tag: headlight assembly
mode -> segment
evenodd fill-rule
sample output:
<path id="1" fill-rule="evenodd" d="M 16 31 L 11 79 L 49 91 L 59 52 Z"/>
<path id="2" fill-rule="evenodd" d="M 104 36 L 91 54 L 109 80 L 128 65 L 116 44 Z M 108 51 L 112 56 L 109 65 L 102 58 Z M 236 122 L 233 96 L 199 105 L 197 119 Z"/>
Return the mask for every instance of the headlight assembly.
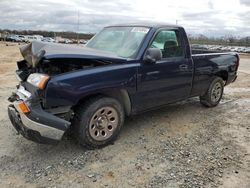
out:
<path id="1" fill-rule="evenodd" d="M 27 80 L 27 82 L 41 89 L 44 89 L 49 79 L 49 76 L 44 74 L 36 73 L 32 73 L 34 74 L 30 74 Z"/>

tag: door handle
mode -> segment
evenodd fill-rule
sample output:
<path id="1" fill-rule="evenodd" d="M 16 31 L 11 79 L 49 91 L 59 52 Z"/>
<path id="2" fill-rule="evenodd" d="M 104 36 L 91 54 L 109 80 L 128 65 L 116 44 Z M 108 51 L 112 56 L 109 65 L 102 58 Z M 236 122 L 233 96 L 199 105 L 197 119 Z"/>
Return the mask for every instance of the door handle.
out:
<path id="1" fill-rule="evenodd" d="M 184 70 L 188 69 L 188 65 L 184 64 L 183 64 L 178 67 L 183 70 L 186 69 Z"/>

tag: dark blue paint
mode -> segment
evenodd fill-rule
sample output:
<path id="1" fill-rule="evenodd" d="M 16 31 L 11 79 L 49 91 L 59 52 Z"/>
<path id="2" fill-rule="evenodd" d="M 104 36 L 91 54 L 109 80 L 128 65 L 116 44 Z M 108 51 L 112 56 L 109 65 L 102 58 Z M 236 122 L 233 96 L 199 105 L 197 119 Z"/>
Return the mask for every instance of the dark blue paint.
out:
<path id="1" fill-rule="evenodd" d="M 217 75 L 222 71 L 226 71 L 228 74 L 227 84 L 234 80 L 237 75 L 237 66 L 239 58 L 237 54 L 232 53 L 222 54 L 206 54 L 192 55 L 188 39 L 184 29 L 182 27 L 158 25 L 159 26 L 152 26 L 144 25 L 150 27 L 150 31 L 146 36 L 135 59 L 110 58 L 114 63 L 110 65 L 75 71 L 52 77 L 46 88 L 45 95 L 45 103 L 47 108 L 58 106 L 75 106 L 80 100 L 89 95 L 101 93 L 115 89 L 123 89 L 127 91 L 130 98 L 133 113 L 136 113 L 194 96 L 200 96 L 206 92 L 210 83 L 215 75 Z M 143 60 L 144 54 L 148 47 L 151 40 L 158 30 L 163 28 L 178 29 L 181 33 L 183 44 L 185 51 L 185 57 L 181 58 L 172 58 L 164 59 L 154 64 L 146 64 Z M 77 56 L 85 59 L 92 58 L 100 59 L 100 55 L 97 54 L 85 56 L 83 54 Z M 57 58 L 69 58 L 69 55 L 60 54 Z M 46 59 L 55 58 L 52 53 Z"/>

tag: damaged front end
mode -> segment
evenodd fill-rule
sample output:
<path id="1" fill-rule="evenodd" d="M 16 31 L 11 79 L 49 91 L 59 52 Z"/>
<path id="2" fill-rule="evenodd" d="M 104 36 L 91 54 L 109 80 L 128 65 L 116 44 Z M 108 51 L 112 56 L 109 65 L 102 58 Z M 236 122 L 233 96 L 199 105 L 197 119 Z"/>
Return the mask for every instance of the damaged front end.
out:
<path id="1" fill-rule="evenodd" d="M 34 96 L 22 86 L 18 86 L 17 90 L 8 100 L 13 103 L 9 105 L 8 110 L 9 119 L 17 131 L 19 133 L 28 139 L 39 143 L 48 144 L 53 144 L 58 142 L 62 137 L 64 133 L 70 126 L 70 122 L 69 122 L 54 115 L 45 111 L 42 107 L 39 99 Z"/>
<path id="2" fill-rule="evenodd" d="M 9 117 L 16 130 L 26 138 L 41 143 L 52 144 L 58 142 L 70 127 L 73 115 L 72 106 L 68 106 L 64 104 L 59 104 L 55 106 L 46 107 L 45 102 L 47 100 L 46 95 L 47 92 L 46 87 L 50 81 L 53 82 L 53 78 L 64 73 L 105 65 L 120 59 L 113 56 L 112 54 L 91 49 L 61 45 L 37 42 L 33 42 L 20 48 L 21 53 L 24 58 L 24 60 L 17 62 L 18 69 L 16 72 L 16 76 L 19 81 L 16 92 L 13 93 L 9 100 L 12 104 L 9 105 L 8 110 Z"/>
<path id="3" fill-rule="evenodd" d="M 58 44 L 53 44 L 36 41 L 21 47 L 20 48 L 21 53 L 24 58 L 23 61 L 18 62 L 18 68 L 24 72 L 21 78 L 26 78 L 27 74 L 27 69 L 29 73 L 40 73 L 52 75 L 55 75 L 82 69 L 90 68 L 107 65 L 113 63 L 124 61 L 125 59 L 117 56 L 112 53 L 85 47 L 73 46 Z"/>

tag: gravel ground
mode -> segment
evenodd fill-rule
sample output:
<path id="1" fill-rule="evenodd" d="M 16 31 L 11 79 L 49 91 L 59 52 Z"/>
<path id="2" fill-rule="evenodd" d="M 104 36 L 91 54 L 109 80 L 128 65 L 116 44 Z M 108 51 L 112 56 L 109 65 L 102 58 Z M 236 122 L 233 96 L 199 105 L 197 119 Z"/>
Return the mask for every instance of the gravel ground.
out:
<path id="1" fill-rule="evenodd" d="M 15 61 L 21 58 L 18 51 L 17 45 L 10 46 L 0 43 L 0 104 L 3 108 L 0 108 L 0 187 L 116 187 L 181 187 L 219 187 L 246 188 L 250 187 L 250 58 L 243 56 L 242 58 L 239 76 L 236 82 L 225 88 L 225 93 L 221 104 L 217 107 L 208 109 L 200 105 L 197 97 L 179 103 L 173 104 L 161 109 L 132 117 L 126 120 L 125 125 L 118 139 L 114 144 L 99 150 L 87 150 L 78 145 L 73 139 L 65 137 L 57 146 L 40 145 L 27 140 L 16 134 L 7 116 L 7 99 L 15 87 L 16 81 L 13 75 L 15 68 Z"/>

